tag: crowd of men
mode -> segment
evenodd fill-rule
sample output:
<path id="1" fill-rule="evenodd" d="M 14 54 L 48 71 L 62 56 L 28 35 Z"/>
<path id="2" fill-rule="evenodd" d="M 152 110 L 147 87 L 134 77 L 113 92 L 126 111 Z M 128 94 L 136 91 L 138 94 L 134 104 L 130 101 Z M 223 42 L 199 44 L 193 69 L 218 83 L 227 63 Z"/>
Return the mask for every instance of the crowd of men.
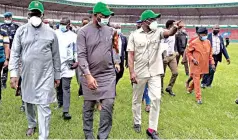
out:
<path id="1" fill-rule="evenodd" d="M 157 132 L 159 118 L 161 97 L 164 93 L 164 78 L 167 66 L 169 67 L 172 74 L 168 85 L 165 90 L 170 96 L 176 96 L 173 90 L 178 74 L 178 66 L 180 57 L 183 57 L 182 62 L 185 68 L 185 74 L 189 76 L 185 84 L 188 93 L 196 92 L 196 102 L 202 105 L 202 99 L 201 88 L 211 87 L 217 65 L 221 60 L 223 53 L 229 65 L 230 59 L 222 38 L 219 34 L 220 26 L 214 25 L 212 33 L 208 33 L 208 31 L 205 27 L 196 28 L 196 35 L 189 38 L 184 27 L 184 23 L 181 21 L 167 20 L 165 29 L 159 28 L 157 20 L 162 15 L 159 13 L 155 13 L 151 10 L 146 10 L 141 14 L 140 18 L 136 23 L 138 28 L 131 33 L 128 40 L 122 33 L 120 24 L 111 24 L 110 19 L 114 14 L 105 3 L 99 2 L 93 8 L 91 21 L 87 18 L 82 19 L 83 27 L 73 33 L 69 17 L 63 17 L 60 21 L 59 25 L 54 30 L 52 25 L 43 24 L 44 12 L 44 7 L 42 3 L 38 1 L 32 1 L 29 5 L 28 21 L 25 25 L 18 27 L 12 20 L 12 13 L 8 12 L 4 14 L 5 22 L 0 28 L 0 70 L 3 71 L 1 81 L 2 88 L 6 88 L 7 74 L 9 68 L 11 87 L 17 90 L 17 95 L 22 95 L 22 103 L 21 110 L 25 112 L 28 122 L 27 136 L 32 136 L 36 130 L 37 126 L 36 113 L 34 108 L 37 107 L 39 134 L 39 139 L 47 139 L 49 135 L 49 128 L 51 113 L 50 104 L 55 102 L 55 94 L 57 94 L 58 108 L 62 108 L 62 115 L 63 119 L 70 120 L 72 117 L 69 112 L 70 108 L 70 93 L 72 77 L 76 76 L 79 86 L 79 96 L 84 96 L 83 115 L 83 129 L 86 139 L 95 139 L 93 132 L 93 116 L 96 104 L 100 112 L 100 120 L 97 139 L 107 139 L 110 133 L 112 127 L 113 113 L 113 107 L 116 96 L 116 85 L 123 76 L 124 68 L 129 68 L 130 78 L 133 90 L 132 106 L 134 130 L 139 133 L 141 132 L 141 106 L 143 100 L 146 99 L 146 111 L 149 112 L 149 123 L 146 132 L 151 139 L 159 139 Z M 1 89 L 0 91 L 0 101 L 1 99 Z"/>

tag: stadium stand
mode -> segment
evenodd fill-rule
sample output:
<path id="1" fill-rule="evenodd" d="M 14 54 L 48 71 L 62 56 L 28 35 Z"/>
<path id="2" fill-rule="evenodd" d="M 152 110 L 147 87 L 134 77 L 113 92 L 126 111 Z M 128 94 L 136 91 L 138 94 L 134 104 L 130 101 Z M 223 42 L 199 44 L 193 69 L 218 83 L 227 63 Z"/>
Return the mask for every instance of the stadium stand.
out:
<path id="1" fill-rule="evenodd" d="M 151 9 L 156 12 L 160 12 L 162 15 L 159 21 L 161 23 L 161 27 L 168 19 L 182 20 L 186 23 L 189 34 L 193 34 L 193 31 L 196 26 L 200 26 L 213 27 L 210 25 L 218 24 L 222 25 L 222 32 L 227 31 L 231 31 L 231 37 L 232 41 L 238 41 L 238 2 L 234 3 L 209 4 L 191 5 L 109 5 L 110 8 L 115 12 L 115 16 L 112 18 L 112 22 L 117 22 L 122 23 L 122 27 L 123 32 L 128 36 L 131 31 L 135 30 L 135 26 L 133 23 L 138 20 L 141 13 L 146 9 Z M 56 23 L 63 16 L 67 16 L 73 20 L 73 24 L 79 25 L 82 18 L 86 17 L 90 17 L 89 12 L 95 4 L 91 3 L 73 2 L 64 0 L 38 0 L 44 3 L 45 7 L 45 18 L 49 20 L 54 20 Z M 11 11 L 14 15 L 14 21 L 22 23 L 27 22 L 27 6 L 31 0 L 0 0 L 0 22 L 4 20 L 2 14 L 7 11 Z"/>

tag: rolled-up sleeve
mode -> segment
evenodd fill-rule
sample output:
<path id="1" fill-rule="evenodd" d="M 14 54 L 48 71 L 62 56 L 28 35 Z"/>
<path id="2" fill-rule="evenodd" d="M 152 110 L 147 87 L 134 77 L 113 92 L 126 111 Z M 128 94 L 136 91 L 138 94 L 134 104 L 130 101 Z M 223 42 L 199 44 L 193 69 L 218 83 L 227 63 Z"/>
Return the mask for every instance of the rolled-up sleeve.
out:
<path id="1" fill-rule="evenodd" d="M 86 75 L 90 74 L 90 72 L 88 64 L 87 57 L 88 57 L 87 54 L 86 39 L 85 34 L 83 30 L 80 30 L 78 33 L 76 47 L 77 45 L 78 51 L 77 49 L 78 53 L 78 57 L 79 67 L 85 76 Z"/>
<path id="2" fill-rule="evenodd" d="M 9 65 L 10 77 L 19 77 L 19 64 L 21 53 L 22 48 L 20 39 L 21 29 L 18 29 L 16 32 L 13 42 L 13 44 L 11 50 Z"/>
<path id="3" fill-rule="evenodd" d="M 52 55 L 53 59 L 54 75 L 54 79 L 58 80 L 62 78 L 60 76 L 61 70 L 61 62 L 60 58 L 59 49 L 58 40 L 56 34 L 54 34 L 54 39 L 52 45 Z"/>
<path id="4" fill-rule="evenodd" d="M 1 34 L 3 37 L 3 44 L 9 44 L 10 42 L 9 35 L 8 35 L 6 30 L 1 29 Z"/>

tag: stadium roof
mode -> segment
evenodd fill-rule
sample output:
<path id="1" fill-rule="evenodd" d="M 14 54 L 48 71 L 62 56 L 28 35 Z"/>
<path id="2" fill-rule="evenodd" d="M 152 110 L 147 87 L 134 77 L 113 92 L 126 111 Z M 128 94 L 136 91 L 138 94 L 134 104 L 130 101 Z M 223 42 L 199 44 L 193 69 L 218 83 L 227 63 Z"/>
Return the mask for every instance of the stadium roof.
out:
<path id="1" fill-rule="evenodd" d="M 226 15 L 237 15 L 238 7 L 238 2 L 234 2 L 236 3 L 229 3 L 211 4 L 207 4 L 185 5 L 110 5 L 108 6 L 114 11 L 116 15 L 139 15 L 146 9 L 151 9 L 155 11 L 155 12 L 159 12 L 163 15 L 184 16 L 195 16 Z M 45 10 L 56 11 L 72 12 L 77 13 L 87 13 L 88 10 L 91 10 L 94 5 L 93 3 L 89 3 L 75 2 L 63 0 L 38 0 L 44 2 Z M 19 7 L 28 7 L 28 4 L 32 1 L 30 0 L 0 0 L 0 4 Z"/>

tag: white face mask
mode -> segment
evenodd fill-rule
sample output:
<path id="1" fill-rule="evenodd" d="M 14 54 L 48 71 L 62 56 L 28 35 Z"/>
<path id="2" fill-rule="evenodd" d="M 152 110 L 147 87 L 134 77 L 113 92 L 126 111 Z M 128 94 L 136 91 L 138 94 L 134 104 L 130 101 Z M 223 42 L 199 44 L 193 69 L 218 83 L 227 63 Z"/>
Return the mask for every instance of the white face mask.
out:
<path id="1" fill-rule="evenodd" d="M 30 18 L 29 21 L 34 27 L 37 27 L 42 23 L 42 19 L 39 17 L 34 16 Z"/>
<path id="2" fill-rule="evenodd" d="M 184 29 L 182 29 L 181 32 L 186 33 L 186 30 Z"/>
<path id="3" fill-rule="evenodd" d="M 155 30 L 157 30 L 158 26 L 158 25 L 157 21 L 153 21 L 149 26 L 150 29 L 154 31 Z"/>
<path id="4" fill-rule="evenodd" d="M 11 24 L 12 22 L 12 20 L 5 20 L 3 21 L 7 24 Z"/>
<path id="5" fill-rule="evenodd" d="M 101 22 L 99 22 L 97 23 L 101 26 L 104 26 L 108 24 L 109 22 L 109 18 L 101 18 Z"/>
<path id="6" fill-rule="evenodd" d="M 121 33 L 121 29 L 117 29 L 117 33 L 120 34 Z"/>

